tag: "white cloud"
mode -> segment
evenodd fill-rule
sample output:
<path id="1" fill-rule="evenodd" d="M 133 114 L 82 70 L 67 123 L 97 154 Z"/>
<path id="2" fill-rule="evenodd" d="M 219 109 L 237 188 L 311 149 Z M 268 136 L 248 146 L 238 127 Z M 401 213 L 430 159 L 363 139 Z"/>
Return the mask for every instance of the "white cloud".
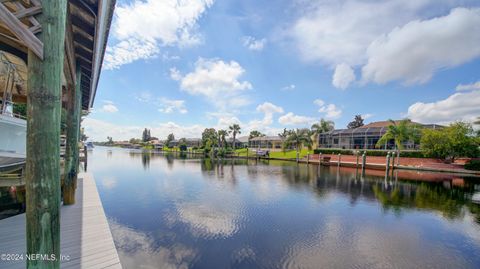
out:
<path id="1" fill-rule="evenodd" d="M 166 113 L 171 113 L 176 111 L 182 114 L 184 114 L 188 112 L 188 111 L 185 106 L 185 101 L 183 100 L 174 100 L 166 98 L 160 98 L 160 104 L 161 108 L 159 108 L 159 112 Z"/>
<path id="2" fill-rule="evenodd" d="M 262 104 L 257 106 L 256 110 L 259 112 L 260 112 L 264 113 L 264 117 L 261 124 L 268 125 L 272 124 L 273 120 L 273 115 L 276 113 L 283 113 L 284 111 L 282 107 L 275 105 L 269 102 L 265 102 Z"/>
<path id="3" fill-rule="evenodd" d="M 407 117 L 415 121 L 422 123 L 431 123 L 446 124 L 458 120 L 472 121 L 473 120 L 480 115 L 480 90 L 467 92 L 457 92 L 453 94 L 445 99 L 429 103 L 418 102 L 410 106 L 408 109 Z"/>
<path id="4" fill-rule="evenodd" d="M 172 68 L 170 68 L 170 78 L 176 81 L 178 81 L 182 79 L 182 76 L 179 70 L 174 67 Z"/>
<path id="5" fill-rule="evenodd" d="M 309 61 L 318 61 L 333 66 L 343 63 L 350 65 L 359 65 L 364 63 L 366 59 L 366 49 L 375 38 L 384 33 L 417 17 L 417 13 L 433 2 L 439 1 L 406 1 L 400 0 L 380 1 L 366 1 L 341 0 L 337 1 L 307 1 L 309 5 L 304 13 L 298 18 L 290 29 L 290 35 L 294 40 L 303 59 Z"/>
<path id="6" fill-rule="evenodd" d="M 332 83 L 336 88 L 345 89 L 354 81 L 355 81 L 356 77 L 353 69 L 348 65 L 344 63 L 343 63 L 336 66 L 332 81 Z"/>
<path id="7" fill-rule="evenodd" d="M 323 113 L 325 114 L 325 118 L 330 119 L 336 119 L 342 116 L 342 110 L 339 108 L 334 104 L 326 104 L 325 101 L 324 101 L 320 99 L 316 99 L 313 103 L 320 107 L 319 108 L 318 112 Z"/>
<path id="8" fill-rule="evenodd" d="M 288 113 L 280 117 L 279 117 L 278 121 L 280 124 L 287 125 L 302 125 L 314 123 L 315 119 L 311 117 L 295 115 L 294 113 L 290 112 L 288 112 Z"/>
<path id="9" fill-rule="evenodd" d="M 265 38 L 259 39 L 255 39 L 254 37 L 248 36 L 246 36 L 242 38 L 243 44 L 243 46 L 247 47 L 250 50 L 259 51 L 263 50 L 267 40 Z"/>
<path id="10" fill-rule="evenodd" d="M 381 83 L 397 80 L 403 80 L 409 83 L 426 83 L 437 70 L 458 66 L 480 56 L 480 9 L 455 8 L 448 15 L 427 20 L 418 20 L 412 21 L 400 28 L 396 28 L 389 33 L 378 38 L 368 47 L 368 62 L 362 69 L 363 80 Z"/>
<path id="11" fill-rule="evenodd" d="M 164 97 L 156 97 L 148 91 L 142 91 L 139 95 L 135 95 L 135 99 L 141 102 L 158 107 L 158 112 L 169 114 L 169 113 L 178 112 L 185 115 L 188 111 L 185 105 L 185 100 L 181 100 L 171 99 Z"/>
<path id="12" fill-rule="evenodd" d="M 293 84 L 289 84 L 291 85 L 288 85 L 282 88 L 281 90 L 286 91 L 293 91 L 296 87 L 297 86 Z"/>
<path id="13" fill-rule="evenodd" d="M 102 102 L 106 103 L 101 107 L 100 111 L 108 113 L 113 113 L 118 112 L 118 108 L 116 107 L 112 101 L 105 100 Z"/>
<path id="14" fill-rule="evenodd" d="M 119 68 L 122 64 L 127 64 L 140 59 L 148 59 L 157 55 L 160 51 L 159 47 L 179 45 L 177 46 L 189 46 L 197 44 L 201 42 L 201 37 L 197 30 L 198 27 L 197 22 L 207 9 L 213 5 L 214 0 L 194 0 L 188 1 L 166 0 L 162 1 L 150 0 L 143 1 L 139 0 L 135 0 L 131 3 L 117 5 L 115 12 L 115 18 L 112 27 L 112 34 L 117 43 L 107 48 L 105 59 L 105 69 L 112 69 Z"/>
<path id="15" fill-rule="evenodd" d="M 118 43 L 112 47 L 107 47 L 106 52 L 104 58 L 104 68 L 108 70 L 116 69 L 125 64 L 127 64 L 140 59 L 147 59 L 155 57 L 159 51 L 159 50 L 155 42 L 145 40 L 131 39 L 123 40 Z"/>
<path id="16" fill-rule="evenodd" d="M 246 91 L 252 89 L 251 83 L 247 81 L 240 81 L 240 77 L 246 72 L 236 61 L 225 62 L 218 59 L 204 59 L 200 58 L 195 64 L 195 70 L 183 76 L 176 71 L 173 72 L 173 77 L 178 78 L 180 82 L 181 89 L 192 95 L 201 95 L 205 97 L 217 107 L 223 110 L 227 108 L 237 108 L 250 103 L 250 100 L 242 94 Z"/>
<path id="17" fill-rule="evenodd" d="M 480 90 L 480 81 L 477 81 L 477 82 L 469 84 L 459 84 L 456 88 L 457 91 L 461 91 L 476 90 Z"/>
<path id="18" fill-rule="evenodd" d="M 456 60 L 469 58 L 467 54 L 475 54 L 472 50 L 472 41 L 475 37 L 466 37 L 467 44 L 457 45 L 464 40 L 464 25 L 448 25 L 445 29 L 441 28 L 432 29 L 423 36 L 417 35 L 419 42 L 418 46 L 427 43 L 431 45 L 432 51 L 410 50 L 409 46 L 416 46 L 414 39 L 395 40 L 395 44 L 381 44 L 377 39 L 413 21 L 433 18 L 444 15 L 445 11 L 463 4 L 473 3 L 478 4 L 472 1 L 431 0 L 407 1 L 402 0 L 368 1 L 350 0 L 324 1 L 302 0 L 300 5 L 301 9 L 300 15 L 287 30 L 287 36 L 293 39 L 302 59 L 309 62 L 320 62 L 333 69 L 340 64 L 345 64 L 353 68 L 365 65 L 372 57 L 386 49 L 391 50 L 398 49 L 399 58 L 406 62 L 410 59 L 418 59 L 422 62 L 414 68 L 423 72 L 419 76 L 434 72 L 439 68 L 454 66 L 461 62 L 446 58 L 450 56 Z M 374 69 L 372 65 L 364 71 L 365 77 L 375 82 L 384 81 L 380 78 L 376 79 L 376 72 L 391 72 L 382 70 L 386 69 L 397 72 L 395 79 L 411 80 L 413 78 L 404 76 L 415 74 L 402 66 L 398 67 L 398 63 L 389 59 L 373 59 L 384 63 L 368 73 L 369 69 Z M 456 49 L 453 44 L 459 49 L 469 47 L 458 55 L 450 52 L 440 55 L 439 62 L 430 63 L 430 55 L 445 48 Z M 450 34 L 455 40 L 450 39 L 446 42 L 437 43 L 442 36 L 446 37 Z M 478 36 L 479 31 L 477 22 L 477 31 L 471 31 L 473 36 Z M 456 34 L 452 33 L 455 26 L 460 31 Z M 383 48 L 382 45 L 392 45 L 388 48 Z M 425 29 L 419 29 L 421 33 Z M 403 55 L 408 55 L 403 59 Z"/>
<path id="19" fill-rule="evenodd" d="M 104 121 L 89 117 L 87 117 L 82 121 L 82 125 L 85 129 L 86 134 L 92 141 L 106 141 L 107 136 L 111 136 L 115 140 L 128 140 L 131 138 L 140 138 L 143 130 L 146 128 L 151 129 L 152 136 L 162 138 L 166 138 L 170 133 L 174 133 L 176 137 L 200 137 L 201 134 L 205 127 L 201 125 L 182 126 L 172 122 L 167 122 L 158 124 L 151 126 L 133 126 L 116 124 Z"/>

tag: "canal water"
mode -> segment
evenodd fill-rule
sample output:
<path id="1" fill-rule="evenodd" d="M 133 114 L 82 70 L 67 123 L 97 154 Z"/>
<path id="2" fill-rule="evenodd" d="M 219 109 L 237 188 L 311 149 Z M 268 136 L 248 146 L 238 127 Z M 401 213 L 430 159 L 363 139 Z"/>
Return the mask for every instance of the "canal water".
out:
<path id="1" fill-rule="evenodd" d="M 479 181 L 462 177 L 430 183 L 365 175 L 349 170 L 276 161 L 249 161 L 243 160 L 213 161 L 185 156 L 143 153 L 133 150 L 96 147 L 89 155 L 89 169 L 94 175 L 122 264 L 124 268 L 428 268 L 480 268 L 480 206 L 471 201 L 471 196 L 480 189 Z"/>

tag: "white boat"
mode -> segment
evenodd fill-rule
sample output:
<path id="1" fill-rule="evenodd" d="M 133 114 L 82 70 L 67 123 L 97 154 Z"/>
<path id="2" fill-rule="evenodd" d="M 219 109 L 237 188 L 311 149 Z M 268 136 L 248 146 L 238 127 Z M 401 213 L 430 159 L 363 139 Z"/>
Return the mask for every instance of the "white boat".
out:
<path id="1" fill-rule="evenodd" d="M 479 204 L 480 204 L 480 192 L 477 192 L 473 194 L 471 199 L 472 201 L 473 202 Z"/>
<path id="2" fill-rule="evenodd" d="M 12 169 L 17 169 L 24 164 L 26 155 L 26 120 L 14 114 L 12 98 L 19 101 L 26 99 L 26 79 L 27 73 L 25 64 L 22 60 L 15 56 L 6 52 L 0 51 L 0 171 L 9 171 Z"/>
<path id="3" fill-rule="evenodd" d="M 86 145 L 88 151 L 92 151 L 94 147 L 93 142 L 87 142 Z"/>
<path id="4" fill-rule="evenodd" d="M 13 169 L 19 166 L 25 162 L 26 152 L 26 121 L 22 119 L 7 115 L 3 114 L 0 114 L 0 170 L 4 170 Z"/>

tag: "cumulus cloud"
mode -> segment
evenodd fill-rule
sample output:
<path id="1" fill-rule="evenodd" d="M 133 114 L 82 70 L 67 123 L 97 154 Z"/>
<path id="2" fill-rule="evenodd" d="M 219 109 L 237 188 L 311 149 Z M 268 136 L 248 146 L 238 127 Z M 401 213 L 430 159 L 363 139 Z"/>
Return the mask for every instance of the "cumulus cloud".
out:
<path id="1" fill-rule="evenodd" d="M 237 108 L 250 103 L 249 99 L 242 94 L 246 91 L 252 89 L 252 84 L 247 81 L 241 81 L 240 78 L 246 71 L 236 61 L 225 62 L 219 59 L 206 59 L 200 58 L 195 64 L 195 70 L 183 76 L 177 71 L 171 71 L 171 76 L 179 80 L 181 89 L 186 92 L 193 95 L 200 95 L 205 97 L 216 106 L 221 109 L 232 108 Z"/>
<path id="2" fill-rule="evenodd" d="M 157 107 L 159 112 L 168 114 L 176 112 L 183 114 L 186 114 L 188 111 L 185 105 L 185 100 L 180 100 L 163 97 L 158 97 L 154 96 L 151 92 L 147 91 L 142 91 L 139 95 L 135 95 L 135 99 L 141 102 Z"/>
<path id="3" fill-rule="evenodd" d="M 172 68 L 170 68 L 170 78 L 176 81 L 177 81 L 181 80 L 182 76 L 179 70 L 174 67 Z"/>
<path id="4" fill-rule="evenodd" d="M 354 81 L 355 81 L 356 77 L 353 69 L 348 65 L 344 63 L 336 66 L 332 81 L 333 86 L 337 87 L 335 88 L 345 89 Z"/>
<path id="5" fill-rule="evenodd" d="M 309 61 L 319 61 L 333 66 L 343 63 L 350 65 L 356 65 L 363 64 L 366 59 L 366 49 L 375 38 L 399 25 L 406 23 L 417 16 L 416 13 L 424 9 L 427 5 L 438 1 L 408 1 L 396 0 L 377 2 L 379 1 L 365 1 L 341 0 L 339 1 L 317 1 L 313 4 L 308 1 L 309 5 L 307 10 L 296 20 L 290 30 L 290 35 L 294 40 L 303 59 Z"/>
<path id="6" fill-rule="evenodd" d="M 264 117 L 262 121 L 263 124 L 268 125 L 272 124 L 273 120 L 273 115 L 276 113 L 283 113 L 284 111 L 282 107 L 275 105 L 269 102 L 265 102 L 262 104 L 257 106 L 256 111 L 264 113 Z"/>
<path id="7" fill-rule="evenodd" d="M 104 101 L 104 105 L 101 107 L 100 111 L 108 113 L 113 113 L 118 112 L 118 108 L 116 107 L 112 101 L 106 101 L 108 100 Z"/>
<path id="8" fill-rule="evenodd" d="M 246 36 L 242 38 L 243 45 L 250 50 L 259 51 L 263 50 L 267 40 L 265 38 L 259 39 L 249 36 Z"/>
<path id="9" fill-rule="evenodd" d="M 327 104 L 321 99 L 316 99 L 313 103 L 320 107 L 319 108 L 318 112 L 323 113 L 325 114 L 325 118 L 330 119 L 336 119 L 342 116 L 342 110 L 339 108 L 334 104 Z"/>
<path id="10" fill-rule="evenodd" d="M 166 98 L 160 98 L 160 104 L 161 108 L 159 108 L 159 112 L 166 113 L 172 113 L 176 111 L 182 114 L 184 114 L 188 112 L 188 111 L 185 106 L 185 101 L 183 100 L 174 100 Z"/>
<path id="11" fill-rule="evenodd" d="M 463 18 L 464 24 L 460 23 L 460 19 L 444 27 L 433 27 L 422 36 L 428 26 L 422 21 L 444 15 L 444 11 L 459 6 L 458 1 L 441 0 L 404 1 L 400 0 L 374 1 L 341 0 L 337 1 L 308 1 L 300 1 L 304 7 L 300 15 L 288 29 L 287 34 L 293 41 L 299 52 L 302 59 L 308 62 L 320 62 L 335 70 L 335 74 L 338 78 L 340 74 L 337 65 L 344 64 L 356 69 L 369 63 L 369 67 L 365 68 L 364 77 L 367 81 L 381 82 L 391 80 L 388 76 L 392 76 L 396 79 L 402 79 L 416 82 L 424 79 L 440 68 L 455 66 L 476 53 L 477 47 L 472 47 L 472 42 L 478 34 L 479 30 L 471 31 L 473 36 L 467 37 L 467 44 L 457 45 L 464 40 L 464 32 L 472 29 L 473 19 Z M 400 63 L 409 64 L 409 59 L 419 59 L 419 66 L 414 67 L 422 72 L 418 75 L 410 74 L 406 67 L 398 65 L 397 59 L 387 59 L 380 56 L 389 56 L 388 51 L 398 50 Z M 381 41 L 411 23 L 420 27 L 416 35 L 412 29 L 408 29 L 410 33 L 404 37 L 392 40 L 388 39 L 388 43 Z M 438 62 L 431 63 L 431 54 L 446 49 L 453 49 L 455 53 L 440 53 L 440 57 Z M 429 44 L 433 51 L 423 50 L 425 44 Z M 458 55 L 454 55 L 458 49 L 468 47 Z M 419 37 L 420 44 L 415 44 L 413 36 Z M 442 41 L 450 35 L 453 40 Z M 335 84 L 340 81 L 348 81 L 334 78 Z M 447 21 L 440 20 L 437 24 L 441 24 Z M 394 71 L 399 72 L 395 75 L 389 74 Z M 457 59 L 445 59 L 449 56 Z M 384 72 L 389 75 L 379 75 Z M 386 65 L 381 65 L 378 61 Z"/>
<path id="12" fill-rule="evenodd" d="M 378 38 L 368 47 L 368 62 L 362 69 L 363 80 L 381 83 L 397 80 L 402 80 L 408 83 L 423 83 L 429 81 L 437 70 L 458 66 L 480 56 L 480 13 L 480 9 L 455 8 L 448 15 L 427 20 L 414 20 L 401 27 L 397 27 L 389 33 Z"/>
<path id="13" fill-rule="evenodd" d="M 107 136 L 113 137 L 114 140 L 128 140 L 133 137 L 140 137 L 141 134 L 145 127 L 151 130 L 152 136 L 159 137 L 167 137 L 169 133 L 174 133 L 176 137 L 199 137 L 206 126 L 198 125 L 183 126 L 172 122 L 166 122 L 151 126 L 133 126 L 113 123 L 97 119 L 90 117 L 88 117 L 83 120 L 82 124 L 85 128 L 86 135 L 93 141 L 105 141 Z"/>
<path id="14" fill-rule="evenodd" d="M 161 47 L 178 45 L 179 46 L 189 46 L 197 44 L 201 42 L 201 35 L 197 32 L 198 27 L 197 22 L 207 9 L 213 5 L 214 0 L 197 0 L 185 1 L 167 0 L 163 1 L 149 0 L 144 1 L 140 0 L 134 0 L 132 3 L 118 4 L 115 10 L 115 18 L 112 27 L 112 34 L 116 43 L 108 47 L 105 56 L 105 63 L 104 67 L 107 69 L 114 69 L 137 60 L 144 59 L 148 59 L 157 56 Z"/>
<path id="15" fill-rule="evenodd" d="M 278 118 L 280 119 L 277 121 L 281 124 L 286 125 L 301 125 L 310 124 L 314 122 L 315 120 L 315 118 L 305 116 L 295 115 L 294 113 L 290 112 L 288 112 L 288 113 Z"/>
<path id="16" fill-rule="evenodd" d="M 477 81 L 477 82 L 469 84 L 459 84 L 456 88 L 457 91 L 461 91 L 476 90 L 480 90 L 480 81 Z"/>
<path id="17" fill-rule="evenodd" d="M 457 120 L 472 121 L 480 114 L 480 90 L 468 92 L 457 92 L 453 94 L 445 99 L 429 103 L 418 102 L 412 105 L 408 109 L 407 117 L 415 121 L 425 123 L 431 123 L 446 124 Z"/>

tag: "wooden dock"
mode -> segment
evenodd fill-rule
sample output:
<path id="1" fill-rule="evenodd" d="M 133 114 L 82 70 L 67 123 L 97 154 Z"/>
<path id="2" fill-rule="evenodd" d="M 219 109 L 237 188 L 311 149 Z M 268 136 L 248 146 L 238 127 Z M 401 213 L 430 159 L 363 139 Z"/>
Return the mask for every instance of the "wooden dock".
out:
<path id="1" fill-rule="evenodd" d="M 61 207 L 61 255 L 66 258 L 61 261 L 61 268 L 122 268 L 102 204 L 92 175 L 88 173 L 82 173 L 78 175 L 78 182 L 76 192 L 76 204 Z M 26 267 L 26 234 L 25 236 L 26 218 L 24 214 L 0 220 L 0 254 L 23 254 L 23 260 L 15 261 L 5 261 L 3 256 L 0 260 L 0 268 L 9 269 Z"/>

